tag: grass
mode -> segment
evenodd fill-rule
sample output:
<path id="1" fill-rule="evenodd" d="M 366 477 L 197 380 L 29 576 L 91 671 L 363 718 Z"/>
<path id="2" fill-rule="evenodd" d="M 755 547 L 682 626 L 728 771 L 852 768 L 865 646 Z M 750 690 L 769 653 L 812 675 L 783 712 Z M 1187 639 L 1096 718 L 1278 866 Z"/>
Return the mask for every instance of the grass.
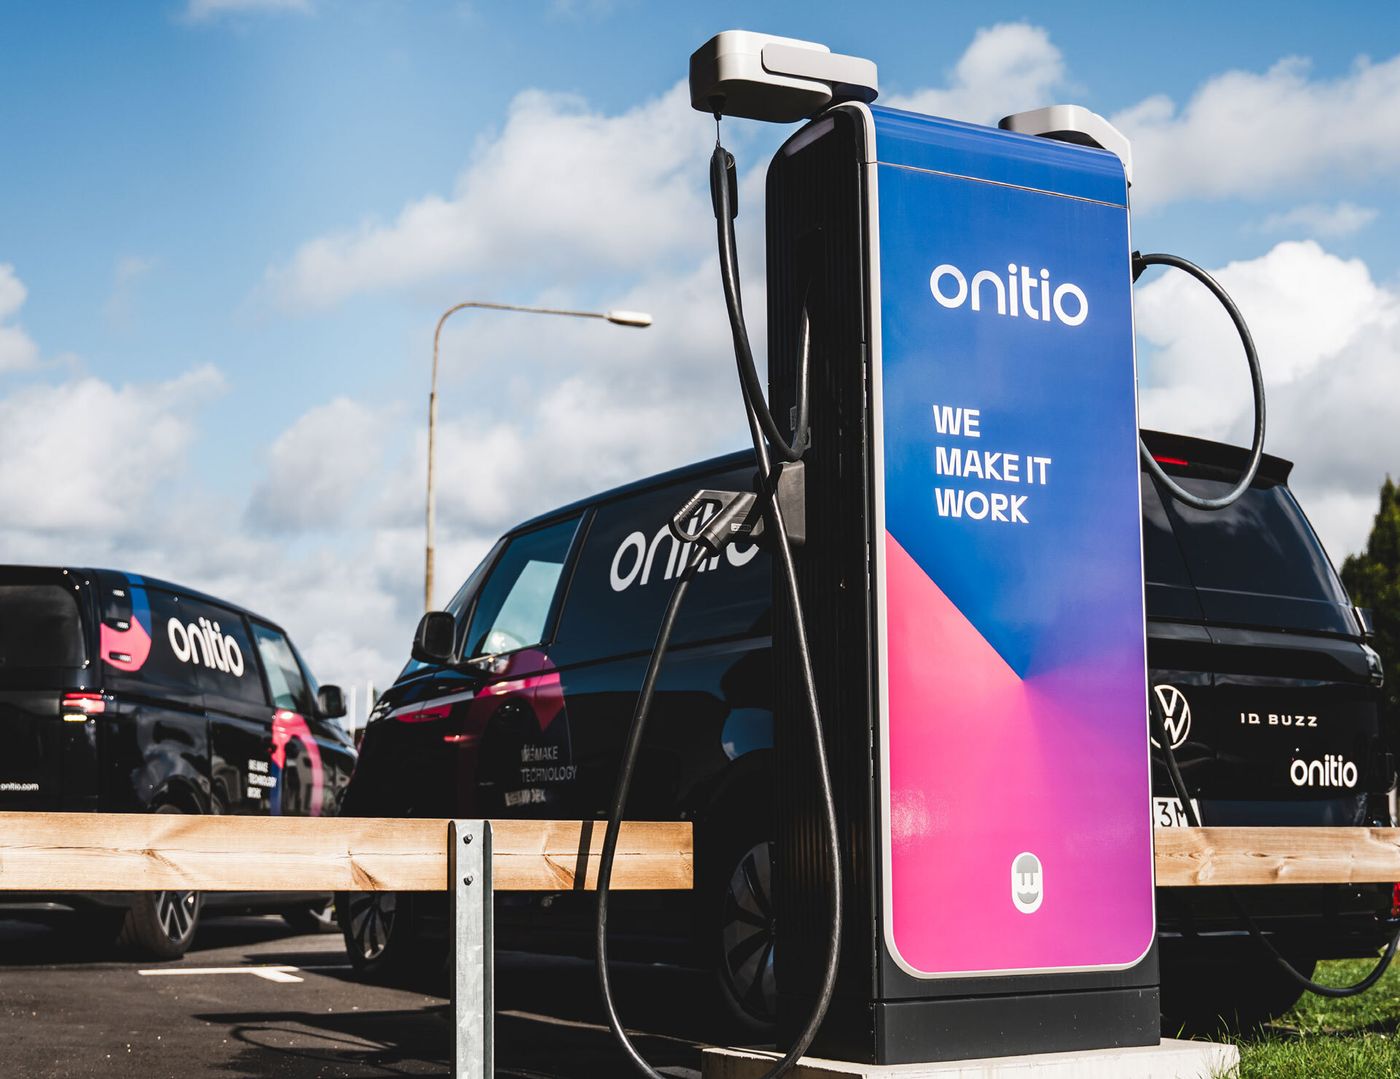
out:
<path id="1" fill-rule="evenodd" d="M 1395 1035 L 1400 1026 L 1400 962 L 1396 963 L 1375 987 L 1356 998 L 1337 1000 L 1306 994 L 1297 1006 L 1258 1036 L 1238 1039 L 1241 1056 L 1240 1079 L 1400 1079 L 1400 1042 Z M 1319 965 L 1316 980 L 1333 985 L 1351 984 L 1362 978 L 1375 965 L 1373 960 L 1325 962 Z"/>

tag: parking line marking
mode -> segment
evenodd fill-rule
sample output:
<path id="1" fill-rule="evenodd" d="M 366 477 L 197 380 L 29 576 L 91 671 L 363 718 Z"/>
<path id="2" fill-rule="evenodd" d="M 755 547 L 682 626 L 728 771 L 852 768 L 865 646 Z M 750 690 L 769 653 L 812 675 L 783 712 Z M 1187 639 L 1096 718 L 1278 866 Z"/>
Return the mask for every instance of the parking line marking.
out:
<path id="1" fill-rule="evenodd" d="M 297 983 L 305 980 L 292 973 L 300 969 L 294 966 L 244 966 L 234 967 L 195 968 L 191 967 L 141 969 L 137 973 L 142 976 L 207 975 L 238 974 L 250 974 L 268 981 L 280 983 Z"/>

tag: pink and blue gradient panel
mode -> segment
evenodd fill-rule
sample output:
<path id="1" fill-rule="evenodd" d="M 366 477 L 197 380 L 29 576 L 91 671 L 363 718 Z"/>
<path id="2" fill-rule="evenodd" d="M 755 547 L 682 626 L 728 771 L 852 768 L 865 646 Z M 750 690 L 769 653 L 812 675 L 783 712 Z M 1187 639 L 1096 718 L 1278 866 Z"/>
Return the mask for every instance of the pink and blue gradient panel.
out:
<path id="1" fill-rule="evenodd" d="M 883 164 L 900 149 L 879 148 L 885 595 L 889 822 L 887 942 L 906 968 L 927 976 L 1128 966 L 1146 953 L 1154 933 L 1138 467 L 1126 207 L 938 173 L 937 154 L 924 146 L 918 170 Z M 930 273 L 944 262 L 960 268 L 969 283 L 977 270 L 1048 269 L 1050 288 L 1070 281 L 1088 298 L 1088 316 L 1078 325 L 999 313 L 986 285 L 981 308 L 940 306 L 930 292 Z M 1024 523 L 939 515 L 939 489 L 1024 496 Z M 1020 478 L 940 474 L 936 447 L 1018 455 Z M 1011 863 L 1028 850 L 1044 865 L 1042 903 L 1024 914 L 1011 899 Z M 978 410 L 978 438 L 938 431 L 932 419 L 935 405 Z M 1005 139 L 1000 133 L 928 121 L 930 141 L 952 129 L 962 153 L 978 138 Z M 1043 483 L 1024 482 L 1027 456 L 1050 458 Z M 1083 151 L 1062 147 L 1068 170 Z M 901 117 L 901 137 L 923 128 Z"/>

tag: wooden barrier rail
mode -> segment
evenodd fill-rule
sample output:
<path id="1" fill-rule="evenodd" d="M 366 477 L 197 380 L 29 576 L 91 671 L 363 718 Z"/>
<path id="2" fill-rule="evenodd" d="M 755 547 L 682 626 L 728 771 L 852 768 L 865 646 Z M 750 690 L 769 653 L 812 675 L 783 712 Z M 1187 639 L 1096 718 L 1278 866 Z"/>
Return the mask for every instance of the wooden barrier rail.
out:
<path id="1" fill-rule="evenodd" d="M 593 889 L 604 829 L 601 822 L 186 816 L 146 814 L 4 813 L 0 815 L 0 892 L 185 890 L 222 891 L 447 891 L 451 910 L 454 1027 L 453 1074 L 460 1079 L 485 1079 L 493 1074 L 493 892 Z M 1155 840 L 1156 882 L 1163 887 L 1387 882 L 1400 881 L 1400 828 L 1170 828 L 1157 830 Z M 689 889 L 693 882 L 693 851 L 689 822 L 630 822 L 623 825 L 613 877 L 618 889 Z"/>
<path id="2" fill-rule="evenodd" d="M 1400 828 L 1332 827 L 1206 827 L 1202 828 L 1158 828 L 1155 835 L 1156 882 L 1160 886 L 1201 886 L 1400 882 Z"/>
<path id="3" fill-rule="evenodd" d="M 446 849 L 448 821 L 437 819 L 230 817 L 133 814 L 7 813 L 0 815 L 0 890 L 80 891 L 182 889 L 242 891 L 440 891 L 447 889 Z M 1400 828 L 1257 828 L 1165 828 L 1156 831 L 1156 872 L 1159 887 L 1383 882 L 1400 881 Z M 593 888 L 602 841 L 603 822 L 493 820 L 493 886 L 496 891 L 555 891 Z M 694 871 L 690 824 L 686 822 L 629 822 L 623 826 L 613 878 L 616 889 L 689 889 Z"/>
<path id="4" fill-rule="evenodd" d="M 443 891 L 448 888 L 447 819 L 233 817 L 154 814 L 0 813 L 0 891 L 130 891 L 153 890 L 255 891 Z M 524 820 L 492 820 L 492 883 L 495 891 L 554 891 L 594 889 L 604 830 L 603 822 Z M 619 890 L 689 889 L 692 885 L 691 825 L 687 822 L 626 822 L 622 827 L 611 886 Z"/>
<path id="5" fill-rule="evenodd" d="M 210 817 L 137 813 L 0 813 L 0 891 L 136 891 L 157 889 L 219 891 L 447 891 L 447 820 L 404 820 L 369 817 Z M 1400 881 L 1400 828 L 1157 828 L 1156 833 L 1156 882 L 1162 887 L 1208 887 L 1226 884 L 1356 884 Z M 545 891 L 592 890 L 602 849 L 603 821 L 551 820 L 492 820 L 493 886 L 497 891 Z M 630 821 L 623 826 L 613 877 L 614 889 L 690 889 L 694 861 L 689 823 L 684 821 Z"/>

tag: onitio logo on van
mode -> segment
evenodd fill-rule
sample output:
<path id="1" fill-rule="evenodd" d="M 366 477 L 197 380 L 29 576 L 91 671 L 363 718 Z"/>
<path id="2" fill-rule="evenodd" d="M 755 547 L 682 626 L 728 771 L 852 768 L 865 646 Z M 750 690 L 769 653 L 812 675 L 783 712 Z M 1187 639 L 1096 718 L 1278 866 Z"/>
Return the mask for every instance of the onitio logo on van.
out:
<path id="1" fill-rule="evenodd" d="M 643 532 L 635 531 L 627 535 L 616 550 L 610 563 L 609 580 L 612 590 L 621 593 L 636 583 L 645 587 L 655 570 L 658 551 L 663 539 L 670 542 L 662 568 L 662 579 L 673 579 L 688 562 L 693 545 L 688 543 L 683 545 L 672 536 L 667 526 L 663 525 L 649 541 Z M 731 566 L 740 567 L 752 560 L 759 550 L 758 545 L 751 545 L 742 551 L 737 544 L 729 544 L 721 555 L 716 555 L 701 566 L 699 572 L 717 569 L 722 559 Z"/>
<path id="2" fill-rule="evenodd" d="M 222 633 L 220 624 L 201 617 L 197 622 L 183 623 L 172 616 L 167 622 L 167 635 L 173 652 L 180 661 L 213 668 L 240 678 L 244 674 L 245 664 L 239 644 L 232 636 Z"/>
<path id="3" fill-rule="evenodd" d="M 1305 761 L 1297 758 L 1291 762 L 1289 774 L 1291 782 L 1296 786 L 1303 787 L 1324 786 L 1353 788 L 1357 785 L 1359 778 L 1357 765 L 1340 755 L 1326 754 L 1322 760 Z"/>

